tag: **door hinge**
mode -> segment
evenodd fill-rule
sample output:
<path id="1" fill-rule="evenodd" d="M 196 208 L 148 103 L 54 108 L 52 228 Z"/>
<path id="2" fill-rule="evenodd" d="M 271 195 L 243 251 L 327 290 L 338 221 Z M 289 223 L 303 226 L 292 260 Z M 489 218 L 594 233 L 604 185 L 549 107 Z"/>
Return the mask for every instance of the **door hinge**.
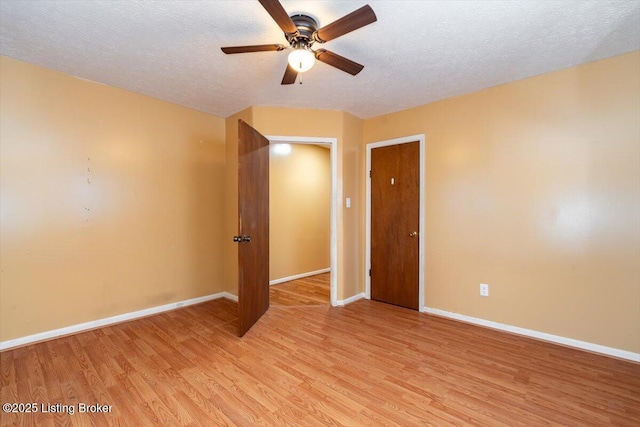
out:
<path id="1" fill-rule="evenodd" d="M 372 176 L 372 172 L 370 169 L 369 174 L 370 179 Z"/>
<path id="2" fill-rule="evenodd" d="M 369 275 L 371 278 L 371 269 L 369 269 Z"/>

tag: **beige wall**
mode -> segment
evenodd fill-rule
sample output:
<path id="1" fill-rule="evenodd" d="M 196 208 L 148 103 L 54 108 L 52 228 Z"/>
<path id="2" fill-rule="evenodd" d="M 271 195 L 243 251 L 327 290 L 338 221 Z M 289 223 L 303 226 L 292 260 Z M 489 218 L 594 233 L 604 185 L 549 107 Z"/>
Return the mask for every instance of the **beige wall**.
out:
<path id="1" fill-rule="evenodd" d="M 0 341 L 6 340 L 221 291 L 223 275 L 223 221 L 225 148 L 223 119 L 121 90 L 85 81 L 1 56 L 0 61 L 0 190 L 1 226 L 0 249 Z"/>
<path id="2" fill-rule="evenodd" d="M 351 197 L 351 207 L 344 209 L 342 218 L 343 226 L 343 260 L 345 267 L 341 297 L 345 299 L 364 292 L 365 236 L 364 232 L 365 224 L 365 153 L 361 143 L 363 136 L 363 120 L 347 113 L 343 113 L 343 188 L 344 198 Z"/>
<path id="3" fill-rule="evenodd" d="M 365 143 L 420 133 L 426 134 L 426 273 L 425 298 L 426 306 L 640 353 L 640 53 L 635 52 L 404 111 L 364 121 Z M 479 283 L 490 284 L 490 297 L 479 297 Z"/>
<path id="4" fill-rule="evenodd" d="M 330 267 L 330 234 L 331 178 L 330 150 L 316 145 L 300 144 L 290 144 L 291 152 L 287 154 L 279 154 L 272 145 L 270 153 L 270 175 L 269 179 L 270 191 L 270 248 L 269 252 L 270 268 L 270 280 L 275 280 L 324 269 Z"/>

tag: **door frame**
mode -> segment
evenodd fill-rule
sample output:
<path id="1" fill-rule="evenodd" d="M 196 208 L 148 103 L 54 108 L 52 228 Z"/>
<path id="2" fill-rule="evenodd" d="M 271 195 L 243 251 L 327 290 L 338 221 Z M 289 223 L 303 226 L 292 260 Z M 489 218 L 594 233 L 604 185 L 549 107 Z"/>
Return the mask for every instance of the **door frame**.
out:
<path id="1" fill-rule="evenodd" d="M 371 180 L 369 175 L 371 168 L 371 151 L 376 148 L 413 142 L 419 142 L 419 150 L 420 154 L 419 165 L 419 274 L 419 295 L 418 308 L 420 312 L 424 311 L 425 305 L 424 289 L 425 275 L 425 192 L 426 145 L 424 134 L 415 135 L 380 141 L 366 144 L 365 195 L 366 200 L 365 209 L 365 269 L 364 273 L 365 281 L 365 299 L 371 299 L 371 278 L 368 273 L 371 268 Z"/>
<path id="2" fill-rule="evenodd" d="M 337 306 L 337 280 L 338 276 L 337 231 L 337 222 L 338 206 L 342 198 L 341 189 L 338 185 L 337 172 L 337 138 L 317 137 L 276 136 L 273 135 L 265 135 L 271 144 L 281 143 L 294 144 L 299 144 L 328 145 L 330 149 L 331 179 L 330 240 L 330 300 L 331 306 Z"/>

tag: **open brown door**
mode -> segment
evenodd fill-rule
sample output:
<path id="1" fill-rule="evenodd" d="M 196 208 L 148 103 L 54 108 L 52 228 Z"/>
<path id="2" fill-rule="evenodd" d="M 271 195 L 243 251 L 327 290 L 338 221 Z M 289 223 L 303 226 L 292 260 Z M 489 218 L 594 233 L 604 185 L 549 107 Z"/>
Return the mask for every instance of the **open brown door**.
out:
<path id="1" fill-rule="evenodd" d="M 238 280 L 239 336 L 243 336 L 260 318 L 269 309 L 269 141 L 245 122 L 239 119 L 238 140 L 238 168 L 239 172 L 238 189 L 239 212 L 238 225 L 239 235 L 234 237 L 234 241 L 238 242 L 239 273 Z"/>
<path id="2" fill-rule="evenodd" d="M 371 149 L 371 299 L 417 310 L 419 306 L 419 202 L 420 190 L 419 186 L 420 150 L 419 142 L 412 142 Z"/>

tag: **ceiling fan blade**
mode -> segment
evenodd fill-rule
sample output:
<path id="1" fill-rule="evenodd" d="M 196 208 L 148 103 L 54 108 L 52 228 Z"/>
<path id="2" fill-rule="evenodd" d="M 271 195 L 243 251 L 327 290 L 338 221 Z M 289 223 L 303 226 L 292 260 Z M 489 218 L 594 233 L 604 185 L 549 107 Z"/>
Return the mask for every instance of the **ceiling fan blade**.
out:
<path id="1" fill-rule="evenodd" d="M 298 30 L 294 23 L 291 19 L 286 11 L 283 7 L 278 0 L 259 0 L 262 6 L 264 7 L 274 20 L 285 33 L 297 33 Z"/>
<path id="2" fill-rule="evenodd" d="M 377 21 L 377 18 L 374 12 L 368 4 L 359 9 L 317 30 L 313 36 L 315 40 L 321 43 L 332 40 L 355 30 Z"/>
<path id="3" fill-rule="evenodd" d="M 328 51 L 324 49 L 320 49 L 315 52 L 316 59 L 327 64 L 337 68 L 348 73 L 352 75 L 357 75 L 364 67 L 364 66 L 332 52 Z"/>
<path id="4" fill-rule="evenodd" d="M 247 53 L 252 52 L 275 51 L 280 51 L 285 49 L 286 47 L 282 45 L 278 44 L 268 44 L 264 45 L 250 45 L 246 46 L 224 47 L 220 48 L 224 53 L 228 54 Z"/>
<path id="5" fill-rule="evenodd" d="M 286 85 L 295 83 L 298 74 L 296 70 L 291 67 L 291 65 L 287 64 L 287 67 L 281 83 L 282 85 Z"/>

